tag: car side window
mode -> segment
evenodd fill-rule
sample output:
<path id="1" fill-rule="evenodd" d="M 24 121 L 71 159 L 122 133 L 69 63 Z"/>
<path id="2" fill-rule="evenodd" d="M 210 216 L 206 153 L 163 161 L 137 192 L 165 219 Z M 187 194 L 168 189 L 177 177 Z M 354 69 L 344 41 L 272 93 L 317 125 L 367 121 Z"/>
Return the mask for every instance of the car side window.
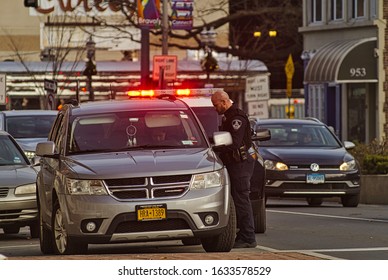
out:
<path id="1" fill-rule="evenodd" d="M 63 151 L 63 147 L 62 142 L 64 131 L 64 118 L 63 114 L 59 114 L 56 120 L 52 130 L 50 133 L 50 135 L 49 140 L 54 142 L 56 147 L 56 152 L 61 152 Z"/>
<path id="2" fill-rule="evenodd" d="M 51 130 L 49 134 L 48 140 L 50 141 L 54 141 L 55 138 L 57 134 L 58 128 L 58 127 L 60 124 L 63 117 L 63 115 L 62 114 L 58 114 L 58 115 L 55 120 Z"/>

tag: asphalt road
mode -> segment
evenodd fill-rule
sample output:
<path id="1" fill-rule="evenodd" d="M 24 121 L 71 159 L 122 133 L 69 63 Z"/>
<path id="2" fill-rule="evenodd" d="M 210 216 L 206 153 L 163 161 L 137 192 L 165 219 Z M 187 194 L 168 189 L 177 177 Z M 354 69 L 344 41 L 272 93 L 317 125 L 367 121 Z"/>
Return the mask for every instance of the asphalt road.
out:
<path id="1" fill-rule="evenodd" d="M 309 207 L 305 201 L 297 200 L 281 200 L 269 199 L 267 207 L 267 231 L 263 234 L 257 234 L 258 247 L 253 249 L 234 249 L 231 253 L 213 254 L 206 253 L 201 246 L 185 246 L 179 241 L 156 242 L 108 245 L 90 245 L 87 257 L 89 259 L 118 259 L 122 258 L 153 259 L 336 259 L 359 260 L 388 260 L 388 205 L 367 205 L 361 204 L 356 208 L 345 208 L 339 203 L 334 201 L 324 202 L 321 207 Z M 58 259 L 58 256 L 42 256 L 39 247 L 39 239 L 31 239 L 27 228 L 23 228 L 18 235 L 4 235 L 0 230 L 0 254 L 4 255 L 11 259 L 18 258 Z"/>

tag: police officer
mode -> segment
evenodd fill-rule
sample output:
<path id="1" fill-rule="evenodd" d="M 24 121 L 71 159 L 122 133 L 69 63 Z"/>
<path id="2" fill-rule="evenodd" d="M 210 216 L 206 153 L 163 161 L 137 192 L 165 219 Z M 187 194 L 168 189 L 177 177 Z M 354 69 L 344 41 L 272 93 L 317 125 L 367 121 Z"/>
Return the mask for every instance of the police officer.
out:
<path id="1" fill-rule="evenodd" d="M 219 115 L 224 115 L 223 121 L 220 130 L 230 132 L 233 140 L 232 145 L 226 147 L 221 150 L 220 156 L 227 168 L 231 182 L 231 192 L 236 209 L 238 232 L 235 241 L 234 248 L 252 248 L 257 246 L 255 237 L 253 213 L 249 196 L 250 192 L 250 179 L 252 175 L 254 167 L 254 160 L 248 151 L 252 144 L 250 123 L 246 114 L 235 105 L 234 105 L 225 91 L 219 90 L 213 94 L 211 99 L 212 103 Z"/>

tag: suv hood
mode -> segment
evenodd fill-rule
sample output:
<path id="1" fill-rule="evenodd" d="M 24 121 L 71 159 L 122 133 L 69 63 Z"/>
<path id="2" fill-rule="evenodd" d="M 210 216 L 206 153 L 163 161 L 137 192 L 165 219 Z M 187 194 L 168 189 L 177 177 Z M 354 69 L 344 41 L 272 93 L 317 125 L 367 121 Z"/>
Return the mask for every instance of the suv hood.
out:
<path id="1" fill-rule="evenodd" d="M 353 159 L 353 157 L 347 152 L 345 148 L 305 148 L 289 147 L 281 148 L 259 147 L 260 153 L 265 160 L 271 160 L 283 162 L 286 164 L 310 164 L 313 162 L 317 163 L 321 165 L 339 165 L 346 161 Z"/>
<path id="2" fill-rule="evenodd" d="M 153 150 L 139 150 L 133 151 L 75 155 L 67 157 L 64 161 L 65 167 L 69 169 L 69 172 L 74 174 L 73 178 L 88 179 L 96 178 L 95 174 L 98 174 L 98 179 L 133 177 L 174 175 L 183 174 L 192 174 L 204 172 L 210 172 L 222 168 L 222 163 L 210 148 L 205 149 L 201 148 L 195 149 L 191 148 L 189 149 Z"/>
<path id="3" fill-rule="evenodd" d="M 0 185 L 1 187 L 5 186 L 10 188 L 26 184 L 33 183 L 36 181 L 36 172 L 33 167 L 27 166 L 19 166 L 11 165 L 9 166 L 0 166 Z"/>

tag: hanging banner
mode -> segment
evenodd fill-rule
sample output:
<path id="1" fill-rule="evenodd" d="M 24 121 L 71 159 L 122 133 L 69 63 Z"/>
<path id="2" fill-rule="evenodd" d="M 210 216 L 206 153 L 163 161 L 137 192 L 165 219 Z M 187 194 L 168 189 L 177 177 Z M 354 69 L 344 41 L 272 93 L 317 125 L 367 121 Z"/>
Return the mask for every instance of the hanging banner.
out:
<path id="1" fill-rule="evenodd" d="M 188 30 L 192 29 L 193 25 L 193 0 L 171 0 L 171 5 L 172 13 L 170 19 L 171 17 L 171 28 L 177 30 L 177 29 L 184 30 Z"/>
<path id="2" fill-rule="evenodd" d="M 161 21 L 160 4 L 160 0 L 137 0 L 138 14 L 138 22 L 141 27 L 157 28 L 161 28 Z"/>

